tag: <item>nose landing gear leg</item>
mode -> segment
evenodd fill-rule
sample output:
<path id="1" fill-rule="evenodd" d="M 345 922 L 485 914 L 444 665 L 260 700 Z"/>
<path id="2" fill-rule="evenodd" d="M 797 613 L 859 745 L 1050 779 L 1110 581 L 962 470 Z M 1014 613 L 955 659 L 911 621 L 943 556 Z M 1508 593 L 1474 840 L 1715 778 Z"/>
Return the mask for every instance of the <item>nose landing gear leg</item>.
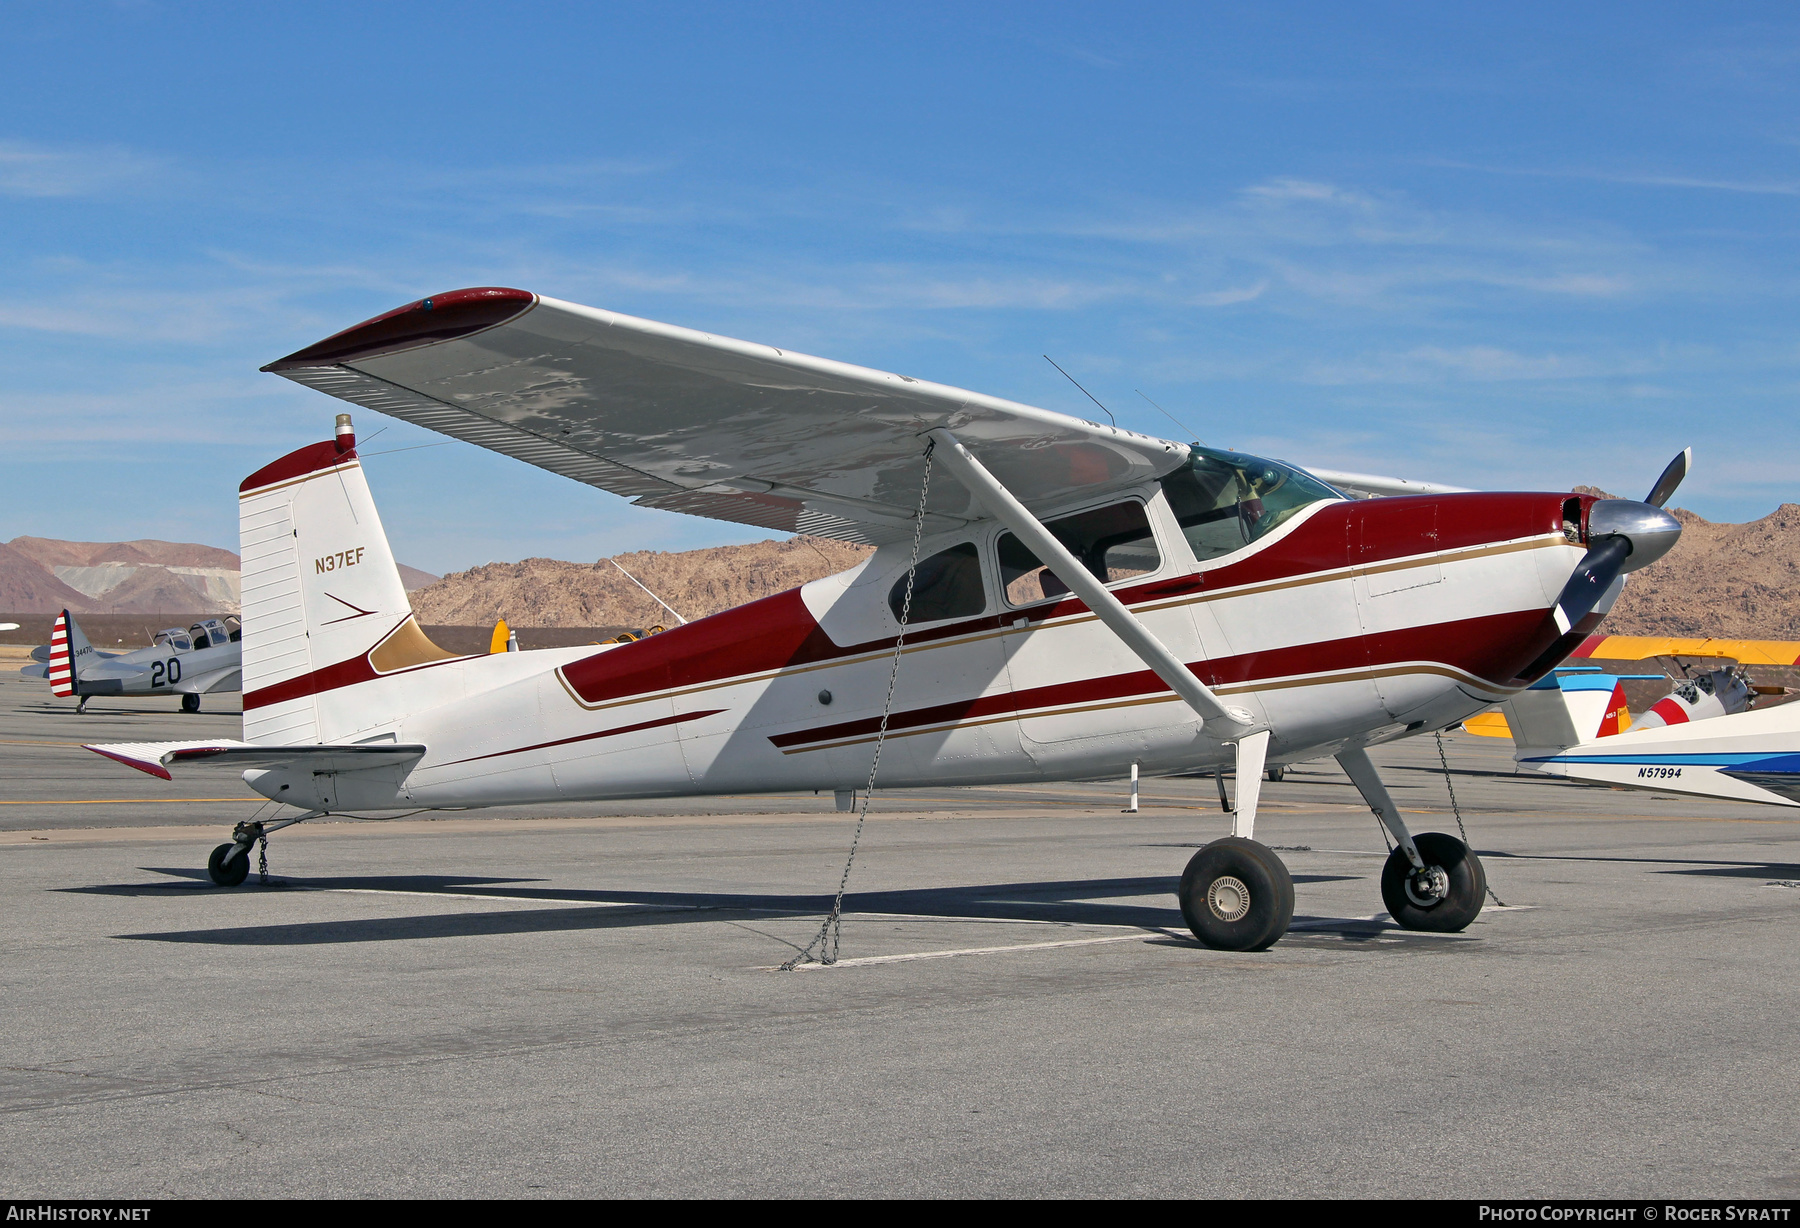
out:
<path id="1" fill-rule="evenodd" d="M 1382 871 L 1381 891 L 1391 917 L 1403 928 L 1432 932 L 1460 932 L 1477 918 L 1486 896 L 1485 872 L 1477 856 L 1459 839 L 1444 833 L 1422 833 L 1415 838 L 1409 833 L 1366 751 L 1359 749 L 1338 754 L 1337 759 L 1374 813 L 1397 843 Z"/>

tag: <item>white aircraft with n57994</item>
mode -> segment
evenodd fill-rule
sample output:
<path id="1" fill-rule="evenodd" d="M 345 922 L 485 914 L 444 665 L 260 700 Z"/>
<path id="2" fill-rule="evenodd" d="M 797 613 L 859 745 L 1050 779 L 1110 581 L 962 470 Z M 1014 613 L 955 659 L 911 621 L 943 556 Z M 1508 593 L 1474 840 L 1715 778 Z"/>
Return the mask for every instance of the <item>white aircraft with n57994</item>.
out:
<path id="1" fill-rule="evenodd" d="M 1409 833 L 1366 753 L 1371 745 L 1450 726 L 1542 678 L 1600 622 L 1626 572 L 1660 558 L 1681 532 L 1662 506 L 1686 469 L 1679 456 L 1644 503 L 1565 493 L 1465 493 L 1395 482 L 1420 494 L 1358 501 L 1291 464 L 1132 433 L 982 394 L 588 308 L 516 290 L 487 288 L 433 296 L 351 328 L 265 368 L 303 384 L 663 509 L 877 545 L 853 570 L 632 643 L 462 657 L 437 649 L 415 622 L 356 455 L 350 415 L 339 415 L 337 437 L 282 457 L 243 482 L 244 740 L 92 747 L 157 776 L 189 763 L 235 766 L 254 790 L 303 813 L 238 829 L 211 857 L 215 882 L 241 883 L 257 836 L 326 813 L 768 791 L 865 789 L 879 749 L 878 787 L 1122 778 L 1135 762 L 1145 774 L 1236 770 L 1232 833 L 1195 853 L 1177 894 L 1199 941 L 1230 950 L 1264 948 L 1286 932 L 1295 898 L 1281 858 L 1253 837 L 1259 788 L 1267 767 L 1334 754 L 1398 843 L 1381 879 L 1387 908 L 1403 927 L 1459 931 L 1480 912 L 1486 882 L 1477 857 L 1451 835 Z"/>

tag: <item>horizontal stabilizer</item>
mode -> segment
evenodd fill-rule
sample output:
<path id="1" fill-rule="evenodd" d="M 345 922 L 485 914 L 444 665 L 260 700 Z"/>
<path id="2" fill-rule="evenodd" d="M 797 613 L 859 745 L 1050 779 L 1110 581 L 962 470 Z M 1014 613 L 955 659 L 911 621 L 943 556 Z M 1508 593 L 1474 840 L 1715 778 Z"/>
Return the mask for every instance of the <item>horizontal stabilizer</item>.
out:
<path id="1" fill-rule="evenodd" d="M 352 772 L 415 762 L 426 753 L 424 744 L 377 743 L 354 745 L 269 745 L 226 740 L 88 745 L 83 748 L 163 779 L 172 779 L 169 767 L 175 764 L 217 766 L 235 769 L 303 767 L 315 772 Z"/>

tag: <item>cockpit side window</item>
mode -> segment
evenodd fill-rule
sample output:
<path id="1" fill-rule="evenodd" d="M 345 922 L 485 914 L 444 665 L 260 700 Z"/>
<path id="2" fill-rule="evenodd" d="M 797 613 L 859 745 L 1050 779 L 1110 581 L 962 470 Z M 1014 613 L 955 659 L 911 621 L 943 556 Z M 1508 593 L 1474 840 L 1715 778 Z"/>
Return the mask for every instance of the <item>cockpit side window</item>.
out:
<path id="1" fill-rule="evenodd" d="M 940 551 L 919 562 L 915 573 L 911 604 L 906 617 L 909 625 L 952 618 L 977 616 L 983 612 L 987 603 L 978 550 L 972 541 Z M 888 603 L 896 621 L 901 618 L 906 596 L 906 577 L 903 573 L 890 588 Z"/>
<path id="2" fill-rule="evenodd" d="M 1044 526 L 1096 577 L 1109 585 L 1153 572 L 1161 567 L 1160 556 L 1143 504 L 1127 501 L 1052 521 Z M 1070 587 L 1013 534 L 1005 533 L 996 544 L 1002 579 L 1010 605 L 1024 605 L 1069 593 Z"/>
<path id="3" fill-rule="evenodd" d="M 1343 495 L 1307 473 L 1280 462 L 1232 452 L 1195 446 L 1188 464 L 1161 479 L 1165 495 L 1197 560 L 1202 562 L 1234 552 L 1266 535 L 1301 509 L 1316 502 L 1341 500 Z"/>

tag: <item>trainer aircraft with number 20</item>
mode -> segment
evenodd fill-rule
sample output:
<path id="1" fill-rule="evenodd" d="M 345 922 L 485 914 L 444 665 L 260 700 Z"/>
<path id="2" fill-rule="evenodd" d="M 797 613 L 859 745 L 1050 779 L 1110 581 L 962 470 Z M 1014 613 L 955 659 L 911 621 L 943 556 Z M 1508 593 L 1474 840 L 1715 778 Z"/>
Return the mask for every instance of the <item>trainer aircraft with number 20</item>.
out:
<path id="1" fill-rule="evenodd" d="M 1197 938 L 1214 948 L 1262 949 L 1285 933 L 1295 905 L 1290 872 L 1255 832 L 1259 788 L 1267 768 L 1333 754 L 1397 842 L 1381 880 L 1388 912 L 1410 929 L 1460 931 L 1480 912 L 1486 883 L 1479 859 L 1454 836 L 1409 832 L 1366 752 L 1376 744 L 1448 727 L 1542 679 L 1601 622 L 1626 573 L 1660 558 L 1681 532 L 1663 505 L 1688 468 L 1680 454 L 1642 502 L 1559 492 L 1467 492 L 1394 481 L 1399 497 L 1360 499 L 1279 460 L 1151 437 L 986 395 L 496 287 L 423 298 L 268 365 L 265 371 L 661 509 L 877 546 L 856 569 L 630 643 L 461 657 L 435 646 L 414 619 L 356 452 L 351 416 L 340 413 L 335 437 L 284 456 L 243 480 L 240 497 L 244 606 L 242 740 L 94 746 L 93 750 L 161 777 L 194 764 L 232 767 L 259 793 L 299 812 L 239 829 L 210 859 L 214 882 L 241 883 L 257 837 L 322 814 L 770 791 L 865 789 L 879 749 L 878 787 L 1123 778 L 1136 763 L 1145 774 L 1235 771 L 1231 834 L 1199 849 L 1180 878 L 1179 905 Z"/>

